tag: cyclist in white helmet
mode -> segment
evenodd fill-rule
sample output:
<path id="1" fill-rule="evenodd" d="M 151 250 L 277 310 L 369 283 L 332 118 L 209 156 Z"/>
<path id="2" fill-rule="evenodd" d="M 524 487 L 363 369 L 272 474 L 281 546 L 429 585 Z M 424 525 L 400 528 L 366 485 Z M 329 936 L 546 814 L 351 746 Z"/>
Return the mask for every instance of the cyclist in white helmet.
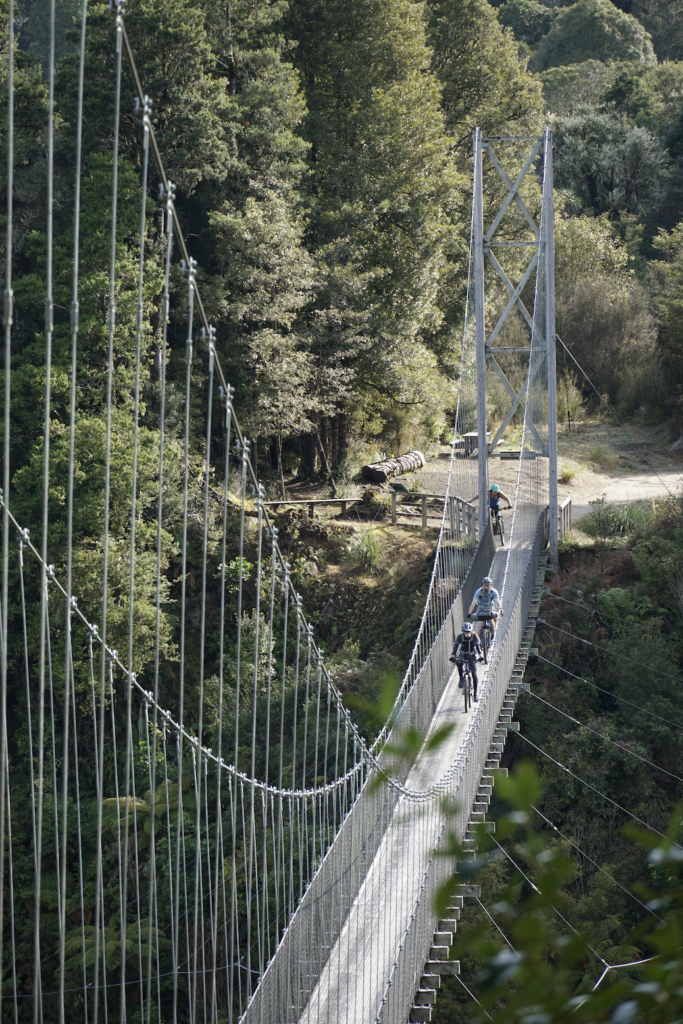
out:
<path id="1" fill-rule="evenodd" d="M 480 641 L 470 622 L 463 622 L 461 633 L 457 635 L 450 661 L 456 664 L 459 674 L 459 688 L 463 688 L 463 670 L 464 660 L 468 661 L 471 672 L 474 692 L 473 696 L 474 702 L 478 700 L 477 696 L 478 678 L 476 668 L 477 660 L 481 658 L 482 652 Z"/>
<path id="2" fill-rule="evenodd" d="M 500 596 L 497 590 L 493 588 L 491 578 L 487 576 L 482 580 L 482 585 L 475 593 L 469 611 L 470 616 L 477 612 L 477 634 L 480 639 L 484 621 L 489 621 L 492 640 L 495 632 L 495 621 L 501 610 Z"/>

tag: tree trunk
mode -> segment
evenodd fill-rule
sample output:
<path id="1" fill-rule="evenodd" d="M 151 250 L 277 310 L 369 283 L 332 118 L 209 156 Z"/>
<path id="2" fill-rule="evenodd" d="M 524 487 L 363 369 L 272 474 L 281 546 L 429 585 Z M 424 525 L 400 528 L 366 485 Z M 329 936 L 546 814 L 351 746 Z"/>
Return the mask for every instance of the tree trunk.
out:
<path id="1" fill-rule="evenodd" d="M 367 465 L 362 467 L 363 476 L 378 482 L 385 482 L 388 478 L 421 469 L 425 464 L 425 459 L 422 453 L 416 450 L 396 458 L 386 459 L 379 463 Z"/>
<path id="2" fill-rule="evenodd" d="M 252 469 L 255 475 L 258 479 L 258 438 L 251 439 L 251 447 L 250 452 Z"/>
<path id="3" fill-rule="evenodd" d="M 318 430 L 316 429 L 314 434 L 324 470 L 329 479 L 335 497 L 337 493 L 337 488 L 330 469 L 327 458 Z"/>
<path id="4" fill-rule="evenodd" d="M 281 499 L 286 501 L 286 498 L 282 460 L 282 435 L 278 434 L 275 441 L 279 490 Z"/>
<path id="5" fill-rule="evenodd" d="M 315 473 L 317 469 L 317 454 L 315 438 L 312 432 L 302 436 L 303 457 L 304 471 L 306 477 L 312 477 Z"/>
<path id="6" fill-rule="evenodd" d="M 332 469 L 336 472 L 339 465 L 339 416 L 335 415 L 331 421 L 332 433 L 331 456 L 331 463 Z"/>
<path id="7" fill-rule="evenodd" d="M 269 451 L 271 466 L 274 471 L 278 471 L 278 447 L 277 436 L 271 443 Z"/>
<path id="8" fill-rule="evenodd" d="M 328 418 L 324 416 L 321 418 L 318 439 L 318 440 L 321 445 L 325 455 L 325 459 L 322 466 L 326 467 L 328 462 L 329 443 L 328 440 Z"/>
<path id="9" fill-rule="evenodd" d="M 345 399 L 342 406 L 338 414 L 339 424 L 339 464 L 343 465 L 346 459 L 348 451 L 348 421 Z"/>

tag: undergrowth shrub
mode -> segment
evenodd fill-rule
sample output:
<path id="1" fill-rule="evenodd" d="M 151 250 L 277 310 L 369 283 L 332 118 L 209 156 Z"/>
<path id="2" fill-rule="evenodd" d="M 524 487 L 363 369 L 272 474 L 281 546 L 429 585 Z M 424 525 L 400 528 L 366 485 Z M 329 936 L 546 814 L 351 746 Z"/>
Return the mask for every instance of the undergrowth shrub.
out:
<path id="1" fill-rule="evenodd" d="M 369 527 L 355 536 L 351 543 L 350 548 L 351 553 L 361 568 L 372 573 L 385 564 L 390 542 L 386 534 L 377 527 Z"/>
<path id="2" fill-rule="evenodd" d="M 595 507 L 581 524 L 583 532 L 598 539 L 615 538 L 634 534 L 652 521 L 653 513 L 650 506 L 628 502 L 623 505 L 607 505 L 603 497 L 589 503 Z"/>

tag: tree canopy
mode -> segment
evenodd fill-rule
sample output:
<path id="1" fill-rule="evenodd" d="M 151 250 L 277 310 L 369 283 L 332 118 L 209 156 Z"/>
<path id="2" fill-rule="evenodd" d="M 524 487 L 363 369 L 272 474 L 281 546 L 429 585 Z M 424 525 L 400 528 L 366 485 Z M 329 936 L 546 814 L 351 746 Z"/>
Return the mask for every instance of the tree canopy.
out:
<path id="1" fill-rule="evenodd" d="M 618 9 L 608 0 L 579 0 L 579 2 L 560 11 L 547 34 L 541 40 L 532 60 L 532 68 L 537 71 L 568 64 L 576 64 L 593 59 L 604 61 L 640 61 L 647 64 L 655 62 L 655 55 L 649 34 L 636 18 Z"/>

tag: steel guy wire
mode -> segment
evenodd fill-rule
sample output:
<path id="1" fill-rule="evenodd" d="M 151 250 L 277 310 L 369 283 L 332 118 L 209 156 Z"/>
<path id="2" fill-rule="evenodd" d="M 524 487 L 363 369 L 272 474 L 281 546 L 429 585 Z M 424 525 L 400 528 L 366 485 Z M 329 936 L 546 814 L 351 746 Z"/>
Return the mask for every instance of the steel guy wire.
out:
<path id="1" fill-rule="evenodd" d="M 222 764 L 223 696 L 225 620 L 225 574 L 229 463 L 231 418 L 230 389 L 226 392 L 220 391 L 224 406 L 226 439 L 225 448 L 223 482 L 223 508 L 220 588 L 219 664 L 218 719 L 217 733 L 218 751 L 217 750 L 218 763 Z M 222 771 L 217 771 L 216 814 L 218 825 L 215 860 L 215 876 L 218 880 L 219 863 L 224 864 L 221 791 Z M 212 1022 L 216 1014 L 217 1007 L 216 941 L 212 953 L 212 991 L 211 1004 Z M 215 900 L 214 934 L 217 939 L 218 932 L 218 893 Z M 222 888 L 224 907 L 224 924 L 227 928 L 227 921 L 225 913 L 225 883 Z M 273 562 L 275 565 L 275 552 L 273 552 Z M 285 615 L 287 602 L 285 597 Z M 228 1013 L 232 1014 L 232 1007 Z"/>
<path id="2" fill-rule="evenodd" d="M 665 923 L 653 910 L 632 893 L 579 847 L 575 842 L 564 835 L 536 806 L 532 804 L 533 809 L 564 841 L 569 843 L 578 853 L 588 861 L 650 914 L 663 924 Z"/>
<path id="3" fill-rule="evenodd" d="M 82 127 L 87 0 L 82 0 L 76 126 L 72 292 L 70 325 L 71 337 L 71 383 L 69 429 L 69 457 L 67 491 L 67 563 L 65 635 L 65 703 L 62 805 L 63 809 L 62 838 L 62 890 L 66 892 L 68 763 L 69 740 L 68 735 L 69 703 L 69 689 L 73 679 L 71 615 L 72 593 L 74 467 L 78 328 L 80 209 L 82 144 Z M 64 900 L 60 925 L 60 984 L 59 1013 L 60 1023 L 64 1024 L 64 1011 L 66 904 Z M 87 1024 L 87 998 L 84 1007 Z"/>
<path id="4" fill-rule="evenodd" d="M 625 745 L 608 737 L 589 726 L 581 722 L 573 716 L 552 704 L 533 691 L 529 690 L 528 693 L 537 700 L 580 727 L 631 756 L 673 778 L 680 782 L 683 782 L 682 778 L 642 756 L 630 749 Z"/>
<path id="5" fill-rule="evenodd" d="M 497 930 L 511 950 L 515 953 L 517 952 L 498 924 L 479 898 L 475 897 L 481 908 Z"/>
<path id="6" fill-rule="evenodd" d="M 504 847 L 491 834 L 491 838 L 495 844 L 538 895 L 542 895 L 541 891 L 522 869 L 519 865 Z M 574 933 L 577 937 L 582 938 L 595 957 L 602 962 L 605 967 L 609 966 L 602 956 L 582 937 L 578 931 L 557 909 L 554 905 L 550 904 L 551 908 L 554 912 Z"/>
<path id="7" fill-rule="evenodd" d="M 644 664 L 603 646 L 587 640 L 539 618 L 538 623 L 544 625 L 576 640 L 582 643 L 596 648 L 615 657 L 651 672 L 673 680 L 677 682 L 683 682 L 683 678 L 671 674 Z"/>
<path id="8" fill-rule="evenodd" d="M 462 980 L 457 973 L 455 976 L 460 985 L 461 985 L 468 995 L 482 1010 L 489 1019 L 494 1020 L 490 1015 L 484 1008 L 476 997 Z"/>
<path id="9" fill-rule="evenodd" d="M 141 110 L 143 137 L 143 152 L 137 294 L 135 338 L 135 366 L 131 500 L 130 531 L 130 550 L 128 629 L 128 659 L 129 673 L 126 688 L 126 745 L 124 795 L 125 804 L 124 823 L 123 881 L 122 906 L 127 906 L 129 835 L 129 792 L 131 785 L 132 718 L 132 672 L 133 666 L 136 533 L 137 517 L 137 481 L 139 414 L 141 342 L 143 313 L 143 282 L 144 278 L 149 140 L 148 126 L 150 105 L 146 98 Z M 121 1023 L 125 1023 L 125 980 L 127 959 L 125 955 L 126 919 L 122 913 L 121 936 L 122 947 L 121 964 Z M 144 1008 L 144 999 L 141 992 L 141 1004 Z M 139 875 L 136 869 L 136 886 Z M 135 849 L 137 859 L 137 843 Z"/>
<path id="10" fill-rule="evenodd" d="M 539 654 L 535 656 L 540 660 L 578 681 L 582 682 L 591 687 L 611 697 L 636 709 L 649 716 L 657 719 L 677 729 L 683 729 L 683 725 L 671 721 L 632 702 L 627 700 L 611 691 L 598 685 L 591 680 L 576 675 L 569 670 L 563 667 Z"/>
<path id="11" fill-rule="evenodd" d="M 179 671 L 179 723 L 181 730 L 178 734 L 178 787 L 177 834 L 181 835 L 183 828 L 183 736 L 182 727 L 184 723 L 186 617 L 188 493 L 189 465 L 190 394 L 193 352 L 193 314 L 195 293 L 194 284 L 194 260 L 181 261 L 181 269 L 188 274 L 188 331 L 186 343 L 186 357 L 184 418 L 183 433 L 183 512 L 181 542 L 181 587 L 180 610 Z M 176 854 L 175 883 L 175 893 L 176 905 L 180 904 L 181 847 L 179 844 Z M 178 989 L 177 980 L 174 976 L 173 991 L 173 1023 L 177 1024 L 178 1016 Z M 175 957 L 177 963 L 179 956 L 179 936 L 177 933 Z M 149 134 L 153 140 L 153 132 L 150 125 Z"/>
<path id="12" fill-rule="evenodd" d="M 153 680 L 152 755 L 150 761 L 150 818 L 154 819 L 156 791 L 155 781 L 158 735 L 158 699 L 161 610 L 161 561 L 163 506 L 166 371 L 170 268 L 172 248 L 173 220 L 168 214 L 165 220 L 166 248 L 164 262 L 164 278 L 161 307 L 160 397 L 159 402 L 159 445 L 156 552 L 155 634 Z M 152 917 L 152 901 L 156 899 L 156 837 L 152 828 L 150 838 L 151 878 L 148 908 L 148 917 Z M 148 943 L 147 1024 L 151 1024 L 151 943 Z M 164 199 L 167 215 L 172 193 L 164 197 L 160 189 L 160 200 Z M 166 779 L 166 799 L 168 803 L 168 783 Z M 149 141 L 147 137 L 147 154 L 149 150 Z M 148 133 L 148 124 L 144 130 Z M 146 699 L 145 708 L 149 705 Z"/>
<path id="13" fill-rule="evenodd" d="M 212 336 L 208 338 L 209 350 L 208 408 L 207 415 L 203 530 L 202 541 L 202 582 L 200 624 L 199 681 L 199 702 L 196 752 L 198 760 L 197 771 L 200 780 L 202 769 L 203 708 L 204 690 L 204 669 L 205 647 L 207 562 L 208 552 L 208 494 L 210 469 L 213 399 L 214 355 Z M 195 884 L 194 947 L 197 948 L 197 931 L 199 919 L 199 899 L 198 892 L 201 850 L 201 843 L 197 843 L 195 869 Z M 197 791 L 196 822 L 197 835 L 201 834 L 201 784 Z M 193 1001 L 192 1016 L 196 1017 L 197 980 L 196 976 L 197 960 L 195 955 L 195 975 L 193 989 Z"/>
<path id="14" fill-rule="evenodd" d="M 601 792 L 589 783 L 582 779 L 568 768 L 530 740 L 522 732 L 515 734 L 535 749 L 558 767 L 566 772 L 583 785 L 588 788 L 652 832 L 664 839 L 669 841 L 667 836 Z M 672 840 L 672 844 L 683 851 L 683 846 Z"/>
<path id="15" fill-rule="evenodd" d="M 608 618 L 612 621 L 658 636 L 665 640 L 679 644 L 683 642 L 681 638 L 667 634 L 653 628 L 637 622 L 626 620 L 607 611 L 599 607 L 592 609 L 588 606 L 575 601 L 572 601 L 560 595 L 555 594 L 549 590 L 545 590 L 542 595 L 577 607 L 592 614 L 596 613 L 602 618 Z"/>

